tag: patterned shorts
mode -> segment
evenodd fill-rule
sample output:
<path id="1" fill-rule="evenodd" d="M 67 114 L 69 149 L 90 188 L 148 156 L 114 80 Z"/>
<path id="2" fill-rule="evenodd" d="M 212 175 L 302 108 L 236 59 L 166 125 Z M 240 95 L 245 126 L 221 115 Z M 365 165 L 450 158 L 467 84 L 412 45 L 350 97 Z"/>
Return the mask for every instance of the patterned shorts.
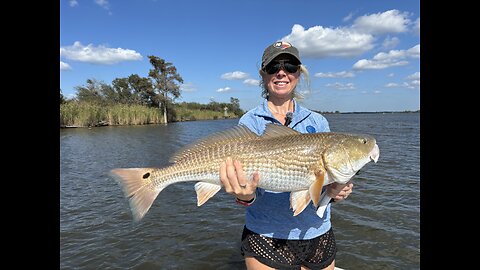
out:
<path id="1" fill-rule="evenodd" d="M 313 270 L 322 269 L 330 265 L 335 258 L 336 252 L 336 246 L 334 234 L 332 228 L 324 234 L 315 238 L 307 240 L 295 240 L 279 239 L 262 236 L 244 227 L 242 238 L 241 252 L 244 257 L 254 257 L 260 262 L 271 267 L 278 269 L 300 269 L 300 266 L 303 265 Z"/>

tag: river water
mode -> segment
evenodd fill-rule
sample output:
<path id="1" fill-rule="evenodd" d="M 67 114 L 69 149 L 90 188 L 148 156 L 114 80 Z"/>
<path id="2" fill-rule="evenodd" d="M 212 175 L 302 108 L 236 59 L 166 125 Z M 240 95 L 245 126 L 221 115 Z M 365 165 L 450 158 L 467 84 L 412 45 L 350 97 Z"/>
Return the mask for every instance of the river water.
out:
<path id="1" fill-rule="evenodd" d="M 169 157 L 182 146 L 217 131 L 221 131 L 236 125 L 238 120 L 195 121 L 157 125 L 64 129 L 60 131 L 60 269 L 245 269 L 240 252 L 240 238 L 244 222 L 244 207 L 234 203 L 231 195 L 220 192 L 200 207 L 196 207 L 196 196 L 193 182 L 180 183 L 169 186 L 161 192 L 143 220 L 137 224 L 133 222 L 127 199 L 123 195 L 120 186 L 107 174 L 110 169 L 121 167 L 162 167 L 167 165 Z M 416 113 L 372 114 L 326 114 L 332 131 L 370 134 L 376 138 L 380 149 L 380 157 L 378 163 L 369 162 L 354 180 L 354 190 L 347 200 L 334 204 L 332 208 L 332 221 L 338 247 L 336 266 L 347 269 L 420 269 L 420 115 Z"/>

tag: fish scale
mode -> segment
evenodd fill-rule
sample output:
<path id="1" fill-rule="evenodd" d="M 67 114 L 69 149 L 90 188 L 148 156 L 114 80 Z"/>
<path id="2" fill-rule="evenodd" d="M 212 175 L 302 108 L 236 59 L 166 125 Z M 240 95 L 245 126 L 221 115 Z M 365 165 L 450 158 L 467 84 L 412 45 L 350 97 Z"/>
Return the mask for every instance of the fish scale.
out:
<path id="1" fill-rule="evenodd" d="M 292 138 L 285 138 L 285 140 L 275 140 L 269 145 L 265 146 L 264 142 L 255 141 L 253 142 L 242 142 L 238 143 L 234 142 L 228 147 L 220 147 L 217 145 L 212 145 L 209 150 L 204 148 L 205 154 L 197 153 L 189 156 L 189 158 L 178 162 L 172 166 L 172 170 L 173 174 L 169 174 L 167 171 L 160 169 L 155 173 L 165 181 L 175 179 L 174 182 L 201 180 L 212 183 L 220 184 L 219 176 L 212 179 L 211 175 L 218 175 L 220 163 L 228 157 L 239 160 L 242 164 L 247 175 L 252 175 L 254 171 L 259 171 L 263 180 L 259 187 L 269 189 L 275 191 L 288 191 L 301 189 L 310 186 L 311 182 L 305 182 L 305 178 L 311 173 L 306 168 L 313 166 L 319 158 L 314 156 L 298 156 L 294 154 L 305 150 L 309 152 L 315 152 L 310 141 L 306 140 L 304 145 L 297 145 L 289 147 L 282 146 Z M 255 154 L 251 154 L 251 149 L 256 149 L 257 153 L 262 153 L 262 155 Z M 177 176 L 180 172 L 185 173 L 181 177 Z M 216 155 L 211 155 L 208 153 L 219 153 Z M 275 145 L 272 149 L 271 145 Z M 159 184 L 157 181 L 155 185 Z"/>
<path id="2" fill-rule="evenodd" d="M 251 179 L 255 171 L 259 171 L 260 179 L 258 187 L 277 192 L 291 192 L 291 205 L 295 215 L 299 214 L 311 200 L 316 206 L 319 202 L 322 187 L 333 182 L 345 183 L 351 179 L 359 169 L 371 160 L 377 161 L 379 155 L 378 146 L 374 138 L 368 135 L 327 132 L 323 133 L 303 134 L 285 126 L 269 124 L 261 136 L 257 135 L 244 126 L 237 126 L 231 129 L 214 134 L 184 147 L 171 157 L 172 165 L 162 168 L 137 168 L 115 169 L 111 171 L 111 175 L 122 185 L 125 195 L 130 198 L 130 204 L 135 220 L 140 220 L 146 213 L 159 193 L 168 185 L 180 182 L 196 181 L 197 203 L 200 206 L 217 193 L 221 188 L 219 173 L 220 164 L 225 161 L 228 157 L 241 162 L 247 178 Z"/>

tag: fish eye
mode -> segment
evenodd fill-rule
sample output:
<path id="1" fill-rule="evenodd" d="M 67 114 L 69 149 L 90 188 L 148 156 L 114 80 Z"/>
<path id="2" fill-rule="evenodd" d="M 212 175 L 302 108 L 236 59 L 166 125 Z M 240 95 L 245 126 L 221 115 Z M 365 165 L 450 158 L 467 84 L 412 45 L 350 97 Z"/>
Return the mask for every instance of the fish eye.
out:
<path id="1" fill-rule="evenodd" d="M 363 138 L 362 141 L 363 144 L 366 144 L 367 143 L 367 139 Z"/>

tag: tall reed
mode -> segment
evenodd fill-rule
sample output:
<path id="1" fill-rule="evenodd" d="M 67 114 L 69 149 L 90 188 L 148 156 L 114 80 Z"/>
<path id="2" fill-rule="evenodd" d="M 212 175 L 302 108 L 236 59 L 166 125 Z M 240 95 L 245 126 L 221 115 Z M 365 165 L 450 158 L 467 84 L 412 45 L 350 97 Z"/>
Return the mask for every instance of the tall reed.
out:
<path id="1" fill-rule="evenodd" d="M 176 110 L 177 120 L 180 121 L 199 120 L 220 119 L 224 118 L 224 114 L 225 113 L 216 111 L 200 109 L 190 109 L 182 107 L 176 107 L 175 110 Z M 236 118 L 239 117 L 231 113 L 227 115 L 230 118 Z"/>
<path id="2" fill-rule="evenodd" d="M 60 105 L 60 126 L 67 126 L 86 127 L 104 125 L 133 125 L 154 124 L 163 123 L 163 118 L 158 109 L 156 108 L 151 108 L 139 105 L 128 105 L 120 104 L 104 106 L 97 104 L 82 102 L 68 102 Z"/>

